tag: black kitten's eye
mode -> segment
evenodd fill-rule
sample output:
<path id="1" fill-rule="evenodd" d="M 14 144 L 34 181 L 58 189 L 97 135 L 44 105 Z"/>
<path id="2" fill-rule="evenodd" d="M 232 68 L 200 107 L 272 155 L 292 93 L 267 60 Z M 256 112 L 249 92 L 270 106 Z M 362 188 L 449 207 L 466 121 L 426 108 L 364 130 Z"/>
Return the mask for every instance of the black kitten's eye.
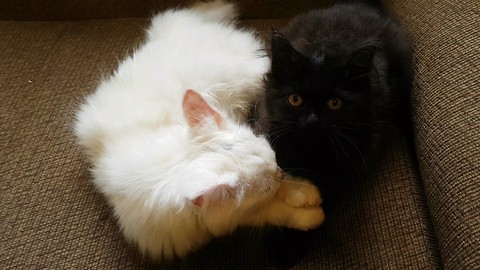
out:
<path id="1" fill-rule="evenodd" d="M 343 105 L 343 104 L 342 100 L 338 98 L 333 98 L 327 101 L 327 107 L 331 110 L 337 111 L 341 109 Z"/>
<path id="2" fill-rule="evenodd" d="M 301 96 L 297 94 L 292 94 L 288 96 L 287 100 L 289 104 L 290 105 L 294 107 L 299 107 L 303 104 L 303 100 Z"/>

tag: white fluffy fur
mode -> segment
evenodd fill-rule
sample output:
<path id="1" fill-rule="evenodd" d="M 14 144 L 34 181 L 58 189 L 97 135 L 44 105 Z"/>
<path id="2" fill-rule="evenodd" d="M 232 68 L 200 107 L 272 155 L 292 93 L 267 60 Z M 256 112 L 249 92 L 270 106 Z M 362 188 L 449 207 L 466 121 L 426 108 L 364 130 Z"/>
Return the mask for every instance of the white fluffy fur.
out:
<path id="1" fill-rule="evenodd" d="M 323 212 L 319 206 L 321 200 L 318 191 L 310 184 L 303 182 L 280 181 L 282 176 L 277 167 L 274 154 L 265 138 L 255 136 L 247 126 L 239 123 L 244 121 L 249 108 L 263 91 L 262 78 L 270 63 L 268 57 L 263 57 L 263 45 L 251 32 L 236 29 L 234 22 L 236 14 L 234 5 L 217 1 L 209 3 L 200 3 L 189 9 L 166 11 L 153 18 L 145 44 L 121 63 L 114 75 L 101 83 L 93 94 L 88 97 L 78 112 L 75 133 L 93 165 L 94 182 L 113 207 L 125 237 L 138 245 L 140 249 L 156 258 L 182 256 L 206 243 L 211 237 L 229 233 L 240 225 L 261 225 L 267 223 L 301 229 L 315 228 L 323 222 Z M 186 89 L 196 89 L 205 99 L 213 112 L 188 107 Z M 190 113 L 198 119 L 187 120 Z M 215 114 L 221 121 L 216 123 Z"/>

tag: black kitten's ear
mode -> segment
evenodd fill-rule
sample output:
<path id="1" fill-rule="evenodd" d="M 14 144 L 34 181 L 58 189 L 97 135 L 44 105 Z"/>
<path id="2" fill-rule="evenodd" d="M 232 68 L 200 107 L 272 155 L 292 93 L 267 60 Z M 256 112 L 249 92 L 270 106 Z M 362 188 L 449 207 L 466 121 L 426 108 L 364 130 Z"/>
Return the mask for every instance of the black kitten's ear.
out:
<path id="1" fill-rule="evenodd" d="M 305 61 L 305 57 L 300 53 L 293 47 L 288 39 L 280 33 L 272 30 L 271 44 L 272 54 L 272 71 L 275 76 L 285 76 L 292 75 L 301 65 Z"/>
<path id="2" fill-rule="evenodd" d="M 375 53 L 376 49 L 374 46 L 369 45 L 361 48 L 352 53 L 349 57 L 345 65 L 345 73 L 346 77 L 353 79 L 361 78 L 367 76 L 373 68 L 373 57 Z"/>

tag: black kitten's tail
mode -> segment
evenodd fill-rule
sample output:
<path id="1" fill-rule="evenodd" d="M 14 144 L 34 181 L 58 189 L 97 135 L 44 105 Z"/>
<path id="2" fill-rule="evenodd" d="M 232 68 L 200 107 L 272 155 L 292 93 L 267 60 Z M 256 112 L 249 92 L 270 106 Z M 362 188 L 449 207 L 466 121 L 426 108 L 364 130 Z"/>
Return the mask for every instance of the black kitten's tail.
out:
<path id="1" fill-rule="evenodd" d="M 382 4 L 380 0 L 338 0 L 333 2 L 336 4 L 363 4 L 372 8 L 375 9 L 381 13 L 384 13 L 384 9 Z"/>

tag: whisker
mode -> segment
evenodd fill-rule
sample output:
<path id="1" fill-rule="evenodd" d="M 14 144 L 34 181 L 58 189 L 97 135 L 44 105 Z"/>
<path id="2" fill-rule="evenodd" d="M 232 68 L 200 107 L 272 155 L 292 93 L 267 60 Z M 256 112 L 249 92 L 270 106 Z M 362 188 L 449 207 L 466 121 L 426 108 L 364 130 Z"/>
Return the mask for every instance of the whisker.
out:
<path id="1" fill-rule="evenodd" d="M 315 175 L 319 176 L 318 173 L 318 172 L 311 170 L 303 168 L 289 167 L 284 167 L 286 168 L 282 168 L 284 172 L 287 172 L 285 173 L 289 174 L 293 171 L 298 171 L 305 172 Z"/>
<path id="2" fill-rule="evenodd" d="M 363 130 L 356 128 L 346 126 L 342 126 L 332 125 L 332 127 L 336 129 L 352 131 L 356 132 L 361 133 L 369 134 L 370 132 L 366 130 Z"/>
<path id="3" fill-rule="evenodd" d="M 357 146 L 352 140 L 349 136 L 346 135 L 336 131 L 332 131 L 334 132 L 342 138 L 344 139 L 353 146 L 354 149 L 358 152 L 363 164 L 363 166 L 366 170 L 367 167 L 365 159 L 362 152 L 361 151 Z"/>
<path id="4" fill-rule="evenodd" d="M 335 132 L 332 132 L 333 138 L 337 139 L 336 140 L 339 144 L 342 150 L 349 161 L 352 165 L 352 166 L 355 170 L 355 174 L 356 173 L 358 177 L 360 177 L 360 173 L 354 161 L 351 156 L 350 156 L 346 150 L 344 145 L 340 139 L 339 136 L 339 134 Z M 332 131 L 334 131 L 333 129 Z"/>
<path id="5" fill-rule="evenodd" d="M 329 129 L 328 138 L 329 140 L 334 149 L 335 155 L 336 155 L 337 165 L 341 165 L 340 164 L 339 154 L 334 142 L 331 137 L 332 135 L 330 130 Z"/>
<path id="6" fill-rule="evenodd" d="M 290 131 L 291 128 L 290 128 L 289 124 L 293 123 L 293 121 L 286 121 L 282 122 L 279 122 L 275 125 L 270 126 L 269 135 L 269 139 L 272 146 L 275 147 L 280 139 L 286 134 Z"/>
<path id="7" fill-rule="evenodd" d="M 342 123 L 344 126 L 347 125 L 353 126 L 357 126 L 361 127 L 360 126 L 372 128 L 377 128 L 379 127 L 375 125 L 370 123 L 358 122 L 346 122 Z"/>

